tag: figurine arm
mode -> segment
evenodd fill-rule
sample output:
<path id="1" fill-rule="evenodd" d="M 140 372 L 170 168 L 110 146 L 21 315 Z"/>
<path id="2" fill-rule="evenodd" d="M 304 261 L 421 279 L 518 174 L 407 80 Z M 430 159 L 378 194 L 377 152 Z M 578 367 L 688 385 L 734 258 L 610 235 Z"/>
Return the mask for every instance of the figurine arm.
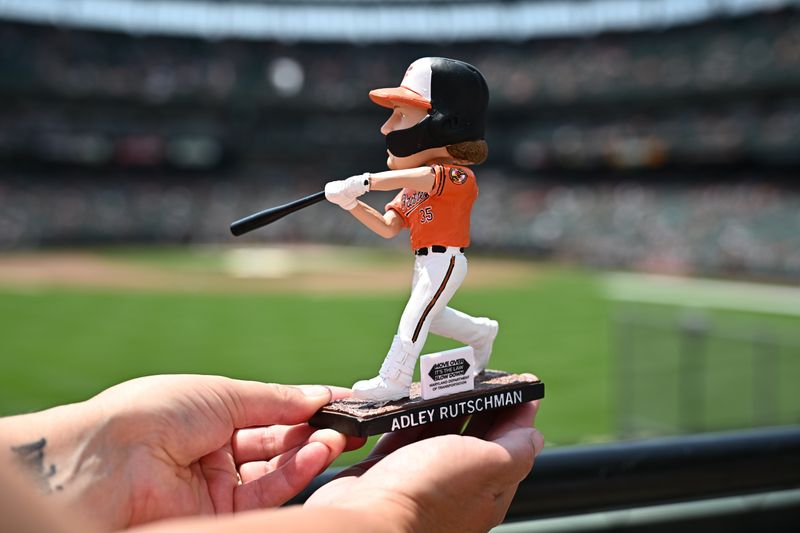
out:
<path id="1" fill-rule="evenodd" d="M 392 238 L 399 234 L 402 228 L 402 221 L 399 215 L 395 211 L 391 209 L 384 214 L 380 213 L 376 210 L 363 202 L 359 201 L 355 208 L 351 209 L 350 212 L 353 216 L 368 228 L 377 234 L 387 239 Z"/>
<path id="2" fill-rule="evenodd" d="M 327 199 L 353 214 L 355 218 L 375 233 L 387 239 L 395 237 L 401 230 L 403 226 L 402 218 L 392 209 L 382 214 L 356 198 L 369 190 L 387 191 L 405 188 L 417 191 L 431 191 L 435 182 L 435 170 L 431 167 L 425 166 L 416 168 L 365 174 L 351 177 L 346 180 L 330 182 L 325 187 Z"/>
<path id="3" fill-rule="evenodd" d="M 429 166 L 408 169 L 387 171 L 369 174 L 369 190 L 386 191 L 407 188 L 417 191 L 429 192 L 432 190 L 435 180 L 435 172 L 433 168 Z"/>

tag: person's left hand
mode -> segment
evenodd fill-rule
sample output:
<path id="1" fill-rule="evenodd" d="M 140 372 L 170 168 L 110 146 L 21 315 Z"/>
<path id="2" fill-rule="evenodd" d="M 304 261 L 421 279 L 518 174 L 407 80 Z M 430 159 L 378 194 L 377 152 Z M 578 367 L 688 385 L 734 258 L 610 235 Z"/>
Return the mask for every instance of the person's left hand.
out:
<path id="1" fill-rule="evenodd" d="M 375 517 L 370 530 L 444 532 L 486 532 L 503 521 L 521 480 L 527 476 L 533 466 L 535 458 L 544 446 L 544 437 L 533 426 L 540 401 L 536 400 L 508 408 L 401 430 L 384 435 L 375 446 L 367 459 L 342 471 L 335 479 L 318 489 L 305 503 L 305 508 L 339 508 Z"/>
<path id="2" fill-rule="evenodd" d="M 345 397 L 350 390 L 315 386 L 290 386 L 241 381 L 221 377 L 220 376 L 156 376 L 132 380 L 110 388 L 81 405 L 102 411 L 103 427 L 90 440 L 81 454 L 80 468 L 91 473 L 78 502 L 84 508 L 94 506 L 93 515 L 104 525 L 120 528 L 168 517 L 233 512 L 281 505 L 297 494 L 342 452 L 363 445 L 364 439 L 348 438 L 332 430 L 316 430 L 305 423 L 319 408 L 333 399 Z"/>

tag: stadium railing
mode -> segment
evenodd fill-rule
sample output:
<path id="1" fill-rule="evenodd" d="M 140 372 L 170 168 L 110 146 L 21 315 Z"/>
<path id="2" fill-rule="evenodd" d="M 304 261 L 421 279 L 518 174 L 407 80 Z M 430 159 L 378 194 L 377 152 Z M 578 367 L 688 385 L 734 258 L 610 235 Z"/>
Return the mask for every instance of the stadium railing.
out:
<path id="1" fill-rule="evenodd" d="M 755 523 L 770 524 L 769 531 L 788 531 L 800 520 L 800 425 L 590 445 L 555 448 L 541 453 L 532 472 L 520 485 L 501 531 L 571 531 L 620 530 L 672 528 L 679 524 L 683 532 L 723 528 L 727 531 L 748 530 Z M 342 469 L 331 468 L 316 479 L 309 488 L 290 503 L 301 503 L 315 490 L 338 474 Z"/>

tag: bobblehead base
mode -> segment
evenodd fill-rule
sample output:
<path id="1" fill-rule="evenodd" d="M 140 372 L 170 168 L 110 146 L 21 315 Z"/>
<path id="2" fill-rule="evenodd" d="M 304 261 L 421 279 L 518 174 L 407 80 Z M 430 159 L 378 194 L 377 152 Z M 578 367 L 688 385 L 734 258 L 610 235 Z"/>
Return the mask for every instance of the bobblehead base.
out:
<path id="1" fill-rule="evenodd" d="M 422 399 L 420 383 L 412 383 L 410 397 L 381 405 L 354 399 L 337 400 L 323 407 L 308 422 L 315 428 L 329 428 L 351 436 L 365 437 L 481 413 L 512 406 L 544 397 L 544 383 L 522 375 L 487 369 L 483 374 L 475 377 L 475 389 L 429 400 Z"/>

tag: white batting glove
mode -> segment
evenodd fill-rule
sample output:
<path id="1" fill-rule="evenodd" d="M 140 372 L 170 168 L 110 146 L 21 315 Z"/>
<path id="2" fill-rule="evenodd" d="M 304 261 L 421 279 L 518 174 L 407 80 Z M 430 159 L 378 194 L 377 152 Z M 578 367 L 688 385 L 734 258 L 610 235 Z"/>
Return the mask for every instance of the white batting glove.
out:
<path id="1" fill-rule="evenodd" d="M 351 210 L 356 207 L 358 203 L 356 198 L 366 193 L 369 189 L 369 174 L 357 175 L 344 180 L 333 181 L 326 184 L 325 189 L 325 195 L 327 200 L 337 205 L 346 210 Z"/>
<path id="2" fill-rule="evenodd" d="M 369 173 L 365 173 L 363 174 L 350 177 L 345 180 L 346 187 L 345 185 L 346 194 L 352 198 L 356 198 L 368 192 L 370 188 Z"/>
<path id="3" fill-rule="evenodd" d="M 357 200 L 353 197 L 348 196 L 345 192 L 346 185 L 344 180 L 328 182 L 325 186 L 325 195 L 327 200 L 335 204 L 348 211 L 354 209 L 358 203 Z"/>

